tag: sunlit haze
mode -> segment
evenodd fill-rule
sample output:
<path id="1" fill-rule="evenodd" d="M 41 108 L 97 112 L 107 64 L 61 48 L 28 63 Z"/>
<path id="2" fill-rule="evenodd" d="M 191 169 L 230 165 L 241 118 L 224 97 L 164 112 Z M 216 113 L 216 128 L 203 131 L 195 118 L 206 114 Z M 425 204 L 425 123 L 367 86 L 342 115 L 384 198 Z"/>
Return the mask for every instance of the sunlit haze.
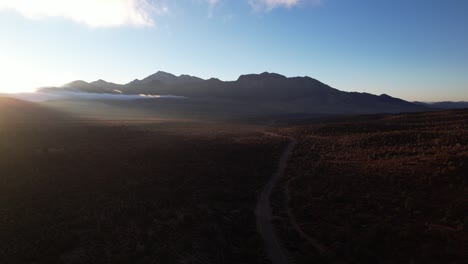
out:
<path id="1" fill-rule="evenodd" d="M 0 91 L 5 93 L 28 92 L 32 92 L 36 90 L 36 88 L 46 86 L 60 86 L 78 77 L 72 73 L 48 68 L 46 62 L 44 65 L 36 64 L 36 61 L 21 60 L 20 58 L 12 58 L 7 56 L 2 57 L 2 60 L 0 64 L 0 72 L 2 72 L 2 76 L 0 79 Z"/>
<path id="2" fill-rule="evenodd" d="M 395 0 L 391 1 L 353 0 L 184 0 L 177 1 L 159 0 L 68 0 L 0 0 L 0 92 L 18 92 L 33 91 L 40 86 L 55 86 L 79 79 L 89 81 L 103 79 L 117 83 L 126 83 L 161 70 L 177 74 L 188 74 L 206 78 L 215 77 L 225 80 L 235 80 L 241 74 L 269 71 L 291 76 L 310 76 L 341 90 L 388 94 L 408 100 L 433 101 L 451 100 L 456 101 L 468 100 L 468 30 L 468 1 L 451 1 Z"/>

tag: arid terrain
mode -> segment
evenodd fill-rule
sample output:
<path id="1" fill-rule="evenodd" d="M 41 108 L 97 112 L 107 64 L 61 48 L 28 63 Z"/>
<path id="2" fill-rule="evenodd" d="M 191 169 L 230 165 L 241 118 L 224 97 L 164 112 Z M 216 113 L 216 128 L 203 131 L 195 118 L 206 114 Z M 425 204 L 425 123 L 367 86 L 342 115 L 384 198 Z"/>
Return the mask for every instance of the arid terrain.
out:
<path id="1" fill-rule="evenodd" d="M 468 0 L 435 1 L 411 0 L 9 0 L 0 1 L 0 264 L 468 264 Z"/>
<path id="2" fill-rule="evenodd" d="M 327 262 L 350 263 L 464 263 L 468 257 L 468 110 L 429 113 L 344 117 L 331 121 L 285 128 L 280 131 L 299 140 L 290 158 L 285 176 L 277 186 L 274 197 L 276 225 L 295 263 Z"/>
<path id="3" fill-rule="evenodd" d="M 94 119 L 81 117 L 45 105 L 0 97 L 0 263 L 463 263 L 468 256 L 468 191 L 466 186 L 468 171 L 468 110 L 405 114 L 329 117 L 320 119 L 286 122 L 224 122 L 205 119 L 141 118 Z"/>
<path id="4" fill-rule="evenodd" d="M 100 121 L 79 121 L 29 103 L 6 99 L 1 102 L 2 108 L 7 106 L 16 111 L 1 116 L 0 129 L 0 263 L 266 263 L 260 239 L 256 231 L 254 210 L 258 193 L 271 175 L 284 145 L 283 140 L 263 134 L 260 127 L 239 125 L 152 120 Z"/>

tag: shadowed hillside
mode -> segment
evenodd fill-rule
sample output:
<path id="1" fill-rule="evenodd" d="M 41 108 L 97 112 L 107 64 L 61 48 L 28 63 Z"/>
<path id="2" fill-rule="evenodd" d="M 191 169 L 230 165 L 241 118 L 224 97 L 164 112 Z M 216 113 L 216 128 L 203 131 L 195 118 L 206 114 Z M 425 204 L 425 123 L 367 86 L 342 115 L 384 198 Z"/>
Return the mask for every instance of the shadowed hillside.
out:
<path id="1" fill-rule="evenodd" d="M 235 81 L 222 81 L 214 78 L 206 80 L 186 75 L 177 76 L 163 72 L 158 72 L 142 80 L 136 80 L 124 85 L 119 85 L 106 82 L 102 80 L 90 83 L 79 81 L 72 82 L 62 87 L 41 89 L 42 92 L 53 92 L 68 91 L 92 93 L 138 94 L 155 95 L 169 95 L 182 96 L 192 99 L 204 99 L 211 103 L 218 101 L 226 101 L 246 104 L 251 108 L 269 108 L 268 114 L 327 114 L 360 113 L 401 112 L 426 111 L 430 109 L 428 106 L 412 103 L 386 95 L 378 96 L 366 93 L 344 92 L 333 88 L 317 80 L 307 77 L 296 77 L 290 78 L 274 73 L 269 73 L 242 75 Z"/>
<path id="2" fill-rule="evenodd" d="M 54 121 L 63 121 L 69 118 L 69 116 L 63 113 L 35 103 L 29 102 L 8 97 L 4 97 L 0 96 L 0 124 L 7 128 L 14 125 L 25 124 L 35 124 L 43 122 Z"/>

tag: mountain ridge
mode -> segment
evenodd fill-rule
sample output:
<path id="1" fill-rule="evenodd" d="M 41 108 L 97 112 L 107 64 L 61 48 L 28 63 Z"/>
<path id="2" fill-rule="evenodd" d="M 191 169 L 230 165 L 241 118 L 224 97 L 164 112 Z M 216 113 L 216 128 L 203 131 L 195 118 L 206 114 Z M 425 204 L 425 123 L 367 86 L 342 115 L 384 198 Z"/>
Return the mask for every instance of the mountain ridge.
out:
<path id="1" fill-rule="evenodd" d="M 384 94 L 380 95 L 365 93 L 341 91 L 317 80 L 307 76 L 301 77 L 289 77 L 276 73 L 265 72 L 258 74 L 248 74 L 240 75 L 238 79 L 233 81 L 224 81 L 214 78 L 205 80 L 197 77 L 183 74 L 178 76 L 163 71 L 159 71 L 141 80 L 136 80 L 122 85 L 100 80 L 89 83 L 82 81 L 74 81 L 61 87 L 43 88 L 41 92 L 74 91 L 93 93 L 103 93 L 137 95 L 141 94 L 150 95 L 168 95 L 181 96 L 194 99 L 199 98 L 218 100 L 228 100 L 253 105 L 273 105 L 275 109 L 282 109 L 289 112 L 318 113 L 366 113 L 426 111 L 431 108 L 425 105 L 417 104 Z"/>

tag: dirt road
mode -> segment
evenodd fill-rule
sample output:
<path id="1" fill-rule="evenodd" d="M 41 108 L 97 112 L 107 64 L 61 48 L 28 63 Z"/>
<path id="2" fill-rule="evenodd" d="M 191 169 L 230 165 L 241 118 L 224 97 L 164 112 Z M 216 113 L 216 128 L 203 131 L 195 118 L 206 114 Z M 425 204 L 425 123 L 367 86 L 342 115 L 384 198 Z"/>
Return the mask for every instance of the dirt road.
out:
<path id="1" fill-rule="evenodd" d="M 285 264 L 289 262 L 286 251 L 281 244 L 277 235 L 274 229 L 273 223 L 271 222 L 272 210 L 271 211 L 270 197 L 273 189 L 276 183 L 282 176 L 286 168 L 288 159 L 297 142 L 294 138 L 289 138 L 290 141 L 283 153 L 281 157 L 276 171 L 264 188 L 258 200 L 256 209 L 257 229 L 262 238 L 267 256 L 272 262 L 274 264 Z M 283 137 L 279 135 L 268 133 L 269 136 Z"/>

